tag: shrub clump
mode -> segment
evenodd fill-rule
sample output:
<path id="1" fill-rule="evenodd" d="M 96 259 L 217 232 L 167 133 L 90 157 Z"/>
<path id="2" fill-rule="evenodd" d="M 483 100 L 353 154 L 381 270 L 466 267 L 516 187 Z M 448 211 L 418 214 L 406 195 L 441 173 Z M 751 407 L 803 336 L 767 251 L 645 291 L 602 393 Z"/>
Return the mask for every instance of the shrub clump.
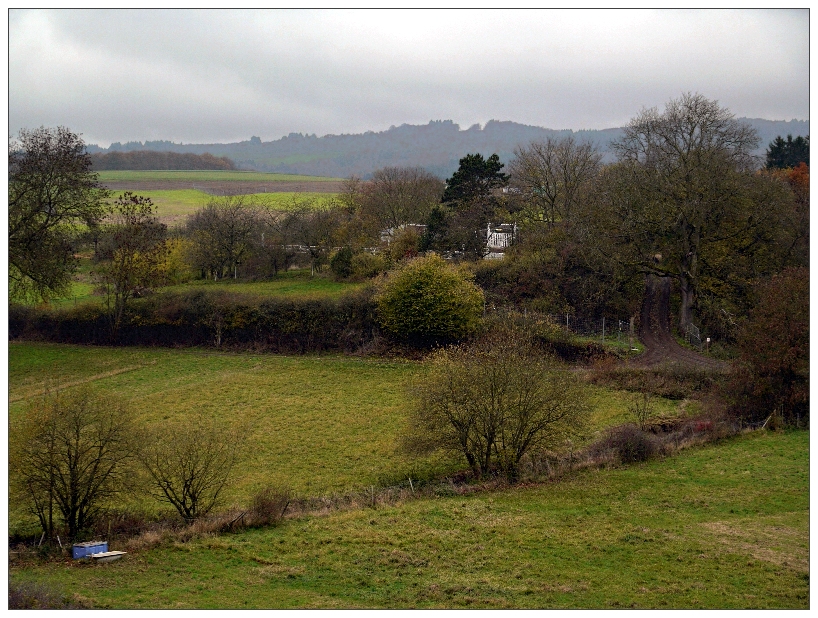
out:
<path id="1" fill-rule="evenodd" d="M 613 451 L 622 463 L 644 462 L 657 456 L 660 451 L 660 444 L 656 437 L 631 424 L 627 424 L 612 429 L 607 436 L 599 445 L 599 451 Z"/>
<path id="2" fill-rule="evenodd" d="M 292 492 L 289 488 L 267 487 L 257 492 L 254 496 L 250 504 L 249 513 L 250 517 L 249 525 L 259 527 L 274 525 L 278 524 L 283 518 L 286 511 L 292 500 Z"/>
<path id="3" fill-rule="evenodd" d="M 433 342 L 459 340 L 473 333 L 479 326 L 484 304 L 484 294 L 473 282 L 473 276 L 466 270 L 449 265 L 440 256 L 432 255 L 410 260 L 381 280 L 375 299 L 379 323 L 390 333 L 400 339 L 412 343 L 427 344 Z"/>

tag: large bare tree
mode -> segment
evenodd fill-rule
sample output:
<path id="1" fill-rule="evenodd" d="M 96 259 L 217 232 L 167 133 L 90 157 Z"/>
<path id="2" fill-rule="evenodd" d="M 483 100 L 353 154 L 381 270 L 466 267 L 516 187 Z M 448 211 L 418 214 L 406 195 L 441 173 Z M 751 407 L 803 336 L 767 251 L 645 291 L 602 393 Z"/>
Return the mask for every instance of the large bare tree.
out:
<path id="1" fill-rule="evenodd" d="M 433 207 L 439 203 L 444 189 L 443 181 L 420 167 L 387 167 L 375 171 L 370 181 L 360 186 L 360 214 L 365 218 L 377 222 L 381 229 L 396 228 L 408 223 L 421 223 L 425 221 Z"/>
<path id="2" fill-rule="evenodd" d="M 678 326 L 683 327 L 690 323 L 697 294 L 700 287 L 703 258 L 715 261 L 724 258 L 718 254 L 732 251 L 752 251 L 758 244 L 756 231 L 763 230 L 776 209 L 780 194 L 752 174 L 756 164 L 751 154 L 759 140 L 754 128 L 735 119 L 729 111 L 699 94 L 688 94 L 669 102 L 662 114 L 655 108 L 643 110 L 626 126 L 623 138 L 611 144 L 620 161 L 605 171 L 597 186 L 593 207 L 585 214 L 584 221 L 590 230 L 596 228 L 596 240 L 591 245 L 613 259 L 621 260 L 644 272 L 676 279 L 681 293 Z"/>
<path id="3" fill-rule="evenodd" d="M 592 143 L 579 143 L 571 136 L 559 140 L 548 138 L 546 140 L 533 142 L 526 147 L 518 147 L 515 151 L 515 157 L 509 164 L 513 186 L 522 190 L 527 207 L 526 212 L 528 219 L 535 221 L 544 221 L 551 225 L 560 220 L 570 219 L 575 204 L 579 198 L 582 191 L 599 170 L 601 155 Z"/>
<path id="4" fill-rule="evenodd" d="M 129 476 L 127 464 L 133 456 L 133 425 L 131 415 L 120 401 L 102 398 L 86 390 L 47 396 L 29 406 L 19 426 L 13 426 L 10 448 L 11 479 L 35 513 L 44 532 L 50 540 L 58 531 L 54 519 L 60 519 L 67 529 L 69 538 L 75 538 L 92 524 L 108 501 L 126 488 Z"/>

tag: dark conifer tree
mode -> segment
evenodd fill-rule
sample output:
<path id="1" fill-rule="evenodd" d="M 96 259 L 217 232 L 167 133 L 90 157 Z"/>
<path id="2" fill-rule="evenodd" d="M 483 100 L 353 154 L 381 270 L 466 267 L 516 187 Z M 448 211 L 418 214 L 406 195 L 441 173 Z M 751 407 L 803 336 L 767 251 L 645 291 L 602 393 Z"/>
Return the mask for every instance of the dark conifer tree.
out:
<path id="1" fill-rule="evenodd" d="M 795 168 L 802 162 L 809 166 L 809 136 L 804 137 L 800 136 L 793 140 L 792 135 L 788 135 L 786 141 L 780 136 L 776 137 L 769 145 L 766 155 L 766 165 L 767 169 L 774 169 Z"/>

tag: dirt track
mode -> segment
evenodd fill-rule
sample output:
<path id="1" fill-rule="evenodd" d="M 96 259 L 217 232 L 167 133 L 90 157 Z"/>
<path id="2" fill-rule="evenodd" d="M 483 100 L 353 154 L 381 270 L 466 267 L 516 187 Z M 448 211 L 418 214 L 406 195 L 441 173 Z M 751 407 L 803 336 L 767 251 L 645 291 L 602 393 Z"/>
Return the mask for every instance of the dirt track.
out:
<path id="1" fill-rule="evenodd" d="M 639 365 L 648 366 L 669 363 L 719 370 L 724 370 L 727 366 L 724 362 L 705 357 L 678 344 L 671 333 L 669 315 L 671 282 L 669 278 L 650 275 L 647 280 L 645 295 L 641 310 L 639 339 L 645 345 L 646 351 L 632 362 Z"/>

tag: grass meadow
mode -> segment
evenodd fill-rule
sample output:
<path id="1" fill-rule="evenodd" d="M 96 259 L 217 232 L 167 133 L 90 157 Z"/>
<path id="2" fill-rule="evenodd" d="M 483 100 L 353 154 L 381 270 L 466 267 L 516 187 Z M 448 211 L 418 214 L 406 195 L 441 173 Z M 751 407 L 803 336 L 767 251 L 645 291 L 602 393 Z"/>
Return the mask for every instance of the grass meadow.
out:
<path id="1" fill-rule="evenodd" d="M 226 497 L 226 503 L 246 504 L 254 492 L 268 484 L 292 487 L 298 495 L 314 496 L 403 482 L 408 477 L 427 478 L 464 468 L 464 461 L 440 456 L 414 460 L 400 449 L 400 439 L 404 432 L 409 386 L 427 371 L 422 363 L 337 356 L 291 356 L 220 352 L 197 349 L 116 348 L 13 342 L 9 344 L 9 397 L 11 426 L 29 404 L 45 392 L 86 386 L 102 393 L 115 394 L 129 403 L 138 421 L 147 425 L 202 416 L 246 427 L 246 456 Z M 598 436 L 604 428 L 629 421 L 630 393 L 589 385 L 589 398 L 592 410 L 588 441 Z M 689 402 L 658 400 L 657 411 L 666 417 L 678 414 Z M 35 524 L 21 510 L 11 509 L 11 527 L 25 529 Z M 157 504 L 138 501 L 134 505 L 156 510 Z"/>
<path id="2" fill-rule="evenodd" d="M 188 189 L 162 190 L 145 189 L 134 191 L 139 195 L 150 198 L 155 206 L 155 214 L 160 221 L 171 227 L 184 224 L 189 216 L 204 207 L 212 200 L 219 197 L 200 190 Z M 332 193 L 291 192 L 277 192 L 257 193 L 253 194 L 253 198 L 273 210 L 287 211 L 297 207 L 301 204 L 308 204 L 313 208 L 322 208 L 330 203 L 337 195 Z M 121 195 L 123 191 L 115 191 L 114 197 Z"/>
<path id="3" fill-rule="evenodd" d="M 585 470 L 555 483 L 461 496 L 440 497 L 288 520 L 276 527 L 170 543 L 131 553 L 119 562 L 101 565 L 70 562 L 10 567 L 14 580 L 44 582 L 72 592 L 91 606 L 109 608 L 798 608 L 809 608 L 809 435 L 806 431 L 749 433 L 715 445 L 691 449 L 672 458 L 611 470 Z"/>
<path id="4" fill-rule="evenodd" d="M 346 293 L 360 289 L 365 283 L 335 281 L 324 276 L 311 276 L 309 269 L 299 269 L 280 273 L 276 278 L 264 281 L 246 281 L 226 279 L 215 281 L 198 279 L 182 284 L 158 288 L 157 291 L 172 291 L 177 292 L 195 289 L 213 291 L 224 291 L 239 294 L 259 296 L 274 296 L 304 299 L 337 298 Z M 84 256 L 80 261 L 80 266 L 72 283 L 72 288 L 68 296 L 50 301 L 56 308 L 86 303 L 104 303 L 104 297 L 94 294 L 95 286 L 90 273 L 92 269 L 90 256 Z"/>

